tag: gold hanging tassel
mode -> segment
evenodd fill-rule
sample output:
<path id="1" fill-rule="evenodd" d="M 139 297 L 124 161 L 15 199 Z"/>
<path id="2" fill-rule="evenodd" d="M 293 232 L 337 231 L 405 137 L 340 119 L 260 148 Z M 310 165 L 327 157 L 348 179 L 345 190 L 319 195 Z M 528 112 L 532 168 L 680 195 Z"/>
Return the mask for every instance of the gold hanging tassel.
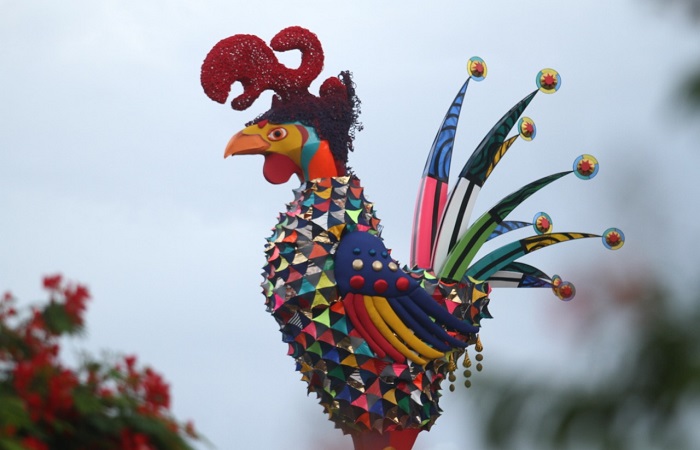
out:
<path id="1" fill-rule="evenodd" d="M 483 361 L 484 356 L 480 353 L 483 351 L 483 344 L 482 344 L 479 336 L 477 336 L 477 341 L 475 345 L 475 349 L 477 352 L 477 356 L 476 354 L 475 358 L 478 362 L 476 366 L 476 370 L 478 371 L 482 371 L 483 367 L 481 361 Z"/>
<path id="2" fill-rule="evenodd" d="M 473 366 L 467 349 L 465 349 L 462 364 L 464 368 L 463 374 L 465 378 L 464 384 L 466 388 L 470 388 L 472 384 L 470 378 L 473 372 L 469 369 Z M 454 353 L 449 353 L 447 365 L 448 379 L 450 382 L 449 390 L 454 393 L 455 387 L 453 383 L 456 381 L 456 376 L 453 372 L 457 369 Z M 483 367 L 482 362 L 484 357 L 481 353 L 483 350 L 483 345 L 478 334 L 474 348 L 477 352 L 475 358 L 477 362 L 476 367 L 476 371 L 482 371 Z"/>
<path id="3" fill-rule="evenodd" d="M 472 364 L 468 354 L 468 352 L 465 348 L 465 353 L 463 361 L 463 367 L 466 368 L 470 368 Z"/>
<path id="4" fill-rule="evenodd" d="M 456 377 L 454 373 L 457 367 L 456 366 L 454 358 L 454 353 L 450 353 L 449 355 L 448 366 L 447 368 L 449 373 L 448 378 L 450 382 L 449 390 L 452 392 L 455 390 L 454 381 L 456 381 Z"/>
<path id="5" fill-rule="evenodd" d="M 471 367 L 472 363 L 469 357 L 468 353 L 469 352 L 465 350 L 465 354 L 464 359 L 462 364 L 465 369 L 463 372 L 463 374 L 465 378 L 464 384 L 466 388 L 470 388 L 471 386 L 471 381 L 468 379 L 471 377 L 472 373 L 469 369 Z"/>

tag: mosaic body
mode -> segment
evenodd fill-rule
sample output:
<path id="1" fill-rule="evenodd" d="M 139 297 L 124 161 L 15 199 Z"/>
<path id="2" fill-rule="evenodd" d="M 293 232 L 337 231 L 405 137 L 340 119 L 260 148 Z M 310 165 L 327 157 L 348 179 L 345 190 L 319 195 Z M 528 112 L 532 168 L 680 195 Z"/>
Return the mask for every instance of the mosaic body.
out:
<path id="1" fill-rule="evenodd" d="M 343 237 L 355 231 L 379 236 L 381 226 L 356 177 L 346 176 L 307 182 L 295 191 L 295 200 L 289 204 L 268 240 L 264 288 L 268 308 L 280 325 L 284 341 L 289 344 L 289 354 L 297 361 L 297 368 L 337 425 L 346 432 L 373 430 L 381 432 L 408 428 L 429 429 L 439 414 L 438 402 L 440 385 L 449 368 L 448 362 L 463 353 L 459 346 L 456 353 L 437 358 L 423 366 L 402 358 L 398 362 L 386 357 L 380 359 L 356 329 L 348 316 L 341 291 L 336 282 L 335 254 Z M 405 273 L 413 282 L 420 283 L 439 305 L 462 319 L 469 314 L 472 286 L 465 283 L 455 286 L 438 285 L 433 274 L 421 270 Z M 477 291 L 478 300 L 469 321 L 478 323 L 488 301 L 486 295 Z M 462 335 L 452 332 L 467 343 L 476 341 L 475 335 Z M 394 262 L 388 254 L 385 265 Z"/>

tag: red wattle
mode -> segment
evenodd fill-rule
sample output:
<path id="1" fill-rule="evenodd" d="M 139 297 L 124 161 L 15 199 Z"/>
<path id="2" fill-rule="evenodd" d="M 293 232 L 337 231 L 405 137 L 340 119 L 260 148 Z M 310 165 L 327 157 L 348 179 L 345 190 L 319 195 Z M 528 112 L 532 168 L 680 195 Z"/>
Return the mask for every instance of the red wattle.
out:
<path id="1" fill-rule="evenodd" d="M 300 169 L 289 157 L 276 153 L 269 153 L 265 155 L 265 161 L 263 167 L 263 175 L 268 182 L 272 184 L 282 184 L 286 182 L 295 174 L 301 175 Z"/>

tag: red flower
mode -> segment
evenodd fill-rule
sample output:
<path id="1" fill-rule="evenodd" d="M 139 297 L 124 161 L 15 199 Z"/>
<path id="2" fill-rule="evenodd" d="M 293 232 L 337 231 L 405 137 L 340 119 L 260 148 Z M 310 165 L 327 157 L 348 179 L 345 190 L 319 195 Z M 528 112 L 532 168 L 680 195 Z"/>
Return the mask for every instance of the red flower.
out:
<path id="1" fill-rule="evenodd" d="M 197 438 L 197 435 L 193 422 L 190 420 L 186 422 L 184 429 L 185 433 L 189 436 L 193 438 Z"/>
<path id="2" fill-rule="evenodd" d="M 98 395 L 103 398 L 108 399 L 110 399 L 114 397 L 114 391 L 109 388 L 105 387 L 103 387 L 98 390 Z"/>
<path id="3" fill-rule="evenodd" d="M 86 308 L 86 303 L 90 296 L 89 292 L 85 286 L 78 285 L 71 288 L 67 288 L 64 290 L 65 302 L 65 309 L 67 313 L 75 323 L 82 324 L 83 320 L 82 315 Z"/>
<path id="4" fill-rule="evenodd" d="M 123 429 L 121 433 L 121 450 L 154 450 L 154 448 L 151 444 L 147 436 L 143 434 L 139 433 L 134 433 L 127 429 Z"/>
<path id="5" fill-rule="evenodd" d="M 0 436 L 6 436 L 11 437 L 15 435 L 17 431 L 17 428 L 13 425 L 5 425 L 4 427 L 0 427 Z"/>
<path id="6" fill-rule="evenodd" d="M 31 308 L 24 319 L 6 325 L 6 318 L 14 314 L 14 299 L 10 293 L 0 294 L 0 387 L 23 404 L 23 413 L 31 423 L 27 424 L 25 419 L 18 425 L 0 424 L 0 439 L 26 450 L 48 450 L 55 439 L 73 439 L 73 428 L 67 429 L 64 424 L 75 424 L 75 430 L 79 430 L 81 423 L 94 417 L 114 421 L 116 427 L 124 427 L 116 439 L 111 432 L 86 435 L 83 448 L 102 448 L 103 442 L 123 450 L 157 450 L 151 440 L 157 435 L 152 430 L 138 432 L 124 423 L 124 418 L 141 414 L 159 422 L 174 436 L 188 434 L 194 438 L 194 427 L 190 424 L 181 426 L 169 415 L 170 397 L 169 386 L 159 374 L 150 369 L 137 370 L 137 357 L 125 356 L 123 362 L 104 364 L 96 362 L 88 362 L 75 371 L 62 366 L 59 359 L 60 336 L 69 332 L 60 327 L 52 327 L 56 317 L 65 321 L 65 314 L 72 321 L 81 323 L 90 295 L 85 286 L 65 283 L 60 275 L 44 277 L 43 286 L 49 290 L 50 301 L 48 306 Z M 75 397 L 79 392 L 81 400 L 85 394 L 95 399 L 87 404 L 88 408 L 76 408 Z M 5 405 L 0 403 L 0 413 Z M 7 340 L 12 345 L 2 344 Z"/>
<path id="7" fill-rule="evenodd" d="M 42 399 L 40 395 L 35 393 L 29 393 L 24 396 L 24 400 L 26 404 L 26 407 L 30 415 L 31 420 L 35 422 L 39 421 L 42 416 L 43 407 L 43 403 Z"/>
<path id="8" fill-rule="evenodd" d="M 143 382 L 143 386 L 145 390 L 145 399 L 148 405 L 152 406 L 156 409 L 159 407 L 169 408 L 170 404 L 170 399 L 169 386 L 160 375 L 148 368 L 145 371 L 145 376 Z"/>
<path id="9" fill-rule="evenodd" d="M 60 274 L 56 274 L 56 275 L 44 277 L 43 281 L 43 285 L 45 289 L 52 290 L 59 290 L 62 279 L 62 277 Z"/>
<path id="10" fill-rule="evenodd" d="M 52 413 L 56 413 L 69 410 L 73 405 L 73 401 L 72 392 L 74 387 L 79 383 L 74 373 L 69 370 L 64 369 L 49 379 L 49 388 L 47 405 L 47 409 Z"/>
<path id="11" fill-rule="evenodd" d="M 13 386 L 20 395 L 28 391 L 32 380 L 36 372 L 36 364 L 32 361 L 20 361 L 13 370 Z"/>
<path id="12" fill-rule="evenodd" d="M 39 440 L 33 437 L 25 437 L 22 442 L 23 446 L 28 450 L 49 450 L 49 448 L 46 444 Z"/>
<path id="13" fill-rule="evenodd" d="M 126 364 L 127 370 L 130 374 L 134 373 L 135 371 L 136 356 L 132 355 L 131 355 L 123 357 Z"/>
<path id="14" fill-rule="evenodd" d="M 41 311 L 33 307 L 32 312 L 32 317 L 29 322 L 27 326 L 27 331 L 28 333 L 34 330 L 45 330 L 46 328 L 45 322 L 42 315 Z"/>
<path id="15" fill-rule="evenodd" d="M 15 389 L 19 392 L 23 392 L 26 391 L 33 377 L 34 372 L 31 364 L 27 362 L 20 362 L 15 368 L 13 372 L 14 382 L 13 384 Z"/>
<path id="16" fill-rule="evenodd" d="M 12 305 L 14 300 L 12 294 L 8 291 L 3 294 L 0 298 L 0 323 L 4 323 L 3 322 L 5 318 L 12 317 L 16 315 L 16 311 Z"/>

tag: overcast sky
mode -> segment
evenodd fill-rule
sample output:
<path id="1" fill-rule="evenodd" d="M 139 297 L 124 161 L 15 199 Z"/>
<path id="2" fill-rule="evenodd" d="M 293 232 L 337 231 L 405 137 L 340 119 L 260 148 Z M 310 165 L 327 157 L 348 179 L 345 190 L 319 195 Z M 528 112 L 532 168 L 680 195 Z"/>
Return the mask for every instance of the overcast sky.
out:
<path id="1" fill-rule="evenodd" d="M 178 0 L 145 2 L 124 0 L 0 2 L 0 290 L 10 289 L 26 303 L 42 298 L 40 278 L 55 271 L 89 285 L 94 297 L 89 309 L 87 338 L 68 344 L 68 355 L 83 349 L 132 353 L 164 374 L 173 386 L 174 408 L 180 419 L 190 418 L 218 448 L 322 448 L 337 440 L 337 449 L 351 449 L 350 439 L 341 437 L 300 381 L 273 319 L 266 313 L 260 287 L 264 240 L 297 183 L 271 187 L 263 180 L 261 157 L 222 160 L 223 148 L 231 135 L 270 106 L 268 92 L 249 111 L 235 112 L 206 98 L 199 84 L 200 63 L 216 41 L 237 33 L 255 34 L 268 42 L 282 27 L 305 26 L 319 35 L 327 58 L 323 74 L 311 88 L 315 93 L 323 79 L 351 69 L 362 104 L 364 129 L 349 160 L 382 218 L 385 240 L 400 261 L 407 261 L 414 197 L 426 155 L 443 114 L 466 77 L 465 63 L 474 54 L 488 62 L 488 79 L 469 86 L 454 155 L 453 172 L 458 171 L 492 123 L 533 88 L 536 73 L 549 66 L 562 73 L 562 89 L 553 96 L 537 95 L 526 114 L 534 119 L 539 130 L 533 143 L 517 142 L 486 185 L 477 204 L 479 213 L 526 182 L 568 168 L 579 153 L 593 153 L 602 164 L 598 177 L 586 183 L 569 176 L 537 194 L 513 213 L 512 219 L 529 220 L 538 210 L 548 211 L 558 231 L 601 232 L 611 225 L 624 229 L 628 242 L 620 252 L 608 252 L 597 239 L 571 243 L 530 255 L 526 261 L 575 283 L 580 271 L 586 279 L 611 273 L 620 278 L 650 268 L 680 286 L 695 276 L 695 248 L 687 244 L 698 231 L 695 199 L 700 188 L 692 179 L 699 158 L 692 146 L 699 122 L 676 104 L 677 84 L 698 64 L 700 30 L 678 10 L 667 11 L 651 0 L 567 2 L 553 1 L 361 1 L 255 2 Z M 577 311 L 544 290 L 497 290 L 491 294 L 494 320 L 485 322 L 482 334 L 489 370 L 512 370 L 513 377 L 539 373 L 531 362 L 564 371 L 576 357 L 552 320 Z M 415 449 L 464 450 L 468 420 L 452 395 L 444 396 L 445 413 L 430 433 L 421 434 Z M 285 55 L 281 60 L 296 65 L 298 55 Z M 585 298 L 586 285 L 577 284 L 579 298 Z"/>

